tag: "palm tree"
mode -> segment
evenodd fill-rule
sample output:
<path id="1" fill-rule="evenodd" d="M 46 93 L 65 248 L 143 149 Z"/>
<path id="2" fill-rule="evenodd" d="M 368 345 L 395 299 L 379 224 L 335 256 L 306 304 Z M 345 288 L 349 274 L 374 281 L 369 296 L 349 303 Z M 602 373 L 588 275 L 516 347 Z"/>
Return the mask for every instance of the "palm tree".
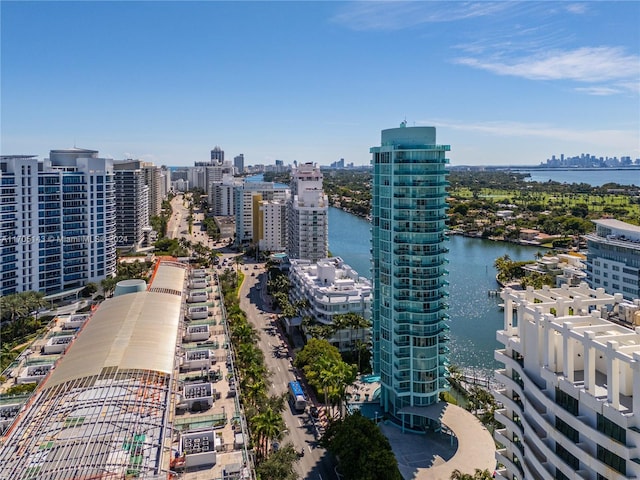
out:
<path id="1" fill-rule="evenodd" d="M 36 325 L 38 322 L 38 314 L 40 309 L 50 306 L 49 305 L 48 301 L 44 299 L 44 293 L 41 292 L 29 291 L 26 296 L 25 303 L 26 301 L 28 312 L 35 312 L 34 316 Z"/>
<path id="2" fill-rule="evenodd" d="M 470 474 L 464 473 L 457 469 L 452 472 L 450 476 L 450 480 L 491 480 L 493 477 L 492 473 L 487 469 L 483 470 L 476 468 L 474 474 Z"/>
<path id="3" fill-rule="evenodd" d="M 258 455 L 265 459 L 268 456 L 269 446 L 273 440 L 279 439 L 283 432 L 284 428 L 284 423 L 282 417 L 279 413 L 268 407 L 264 412 L 260 413 L 253 417 L 251 422 L 257 439 L 258 448 L 257 451 Z"/>
<path id="4" fill-rule="evenodd" d="M 11 294 L 0 298 L 0 309 L 3 313 L 3 318 L 8 312 L 8 316 L 11 322 L 13 322 L 17 319 L 25 315 L 29 312 L 28 307 L 25 302 L 21 295 L 17 294 Z"/>
<path id="5" fill-rule="evenodd" d="M 338 418 L 342 418 L 344 413 L 343 406 L 346 400 L 346 386 L 351 384 L 356 380 L 357 372 L 355 365 L 350 365 L 342 361 L 340 361 L 331 367 L 332 379 L 332 385 L 333 401 L 338 405 Z"/>
<path id="6" fill-rule="evenodd" d="M 258 349 L 255 345 L 251 344 L 243 344 L 238 347 L 237 352 L 237 356 L 238 364 L 240 368 L 245 369 L 251 365 L 257 363 L 262 363 L 263 359 L 261 350 Z"/>
<path id="7" fill-rule="evenodd" d="M 264 379 L 258 379 L 254 381 L 243 385 L 243 393 L 251 405 L 257 406 L 266 395 L 267 389 Z"/>
<path id="8" fill-rule="evenodd" d="M 116 278 L 112 277 L 107 277 L 101 281 L 101 286 L 103 290 L 105 298 L 109 297 L 113 292 L 118 281 Z"/>
<path id="9" fill-rule="evenodd" d="M 239 323 L 234 323 L 231 329 L 231 337 L 239 343 L 242 344 L 252 344 L 257 338 L 257 333 L 253 326 L 246 322 L 241 322 Z"/>
<path id="10" fill-rule="evenodd" d="M 243 260 L 242 255 L 238 255 L 236 256 L 235 256 L 233 261 L 236 267 L 236 288 L 238 284 L 239 275 L 238 273 L 239 267 L 243 262 Z"/>

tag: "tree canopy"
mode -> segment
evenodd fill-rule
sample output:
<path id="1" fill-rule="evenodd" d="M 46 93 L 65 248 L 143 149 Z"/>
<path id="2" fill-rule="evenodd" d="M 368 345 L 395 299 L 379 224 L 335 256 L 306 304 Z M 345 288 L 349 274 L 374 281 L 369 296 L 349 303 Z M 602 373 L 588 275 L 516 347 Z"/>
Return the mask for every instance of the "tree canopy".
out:
<path id="1" fill-rule="evenodd" d="M 330 424 L 320 442 L 322 446 L 335 455 L 339 460 L 339 470 L 345 480 L 401 480 L 402 476 L 399 471 L 397 461 L 392 451 L 388 440 L 382 433 L 374 422 L 366 418 L 357 411 L 343 419 Z"/>

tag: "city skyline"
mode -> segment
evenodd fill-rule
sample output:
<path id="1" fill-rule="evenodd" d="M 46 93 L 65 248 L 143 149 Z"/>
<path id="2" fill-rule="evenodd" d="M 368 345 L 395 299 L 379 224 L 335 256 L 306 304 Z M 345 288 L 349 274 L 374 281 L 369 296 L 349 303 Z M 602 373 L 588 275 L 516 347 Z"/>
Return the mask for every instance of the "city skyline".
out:
<path id="1" fill-rule="evenodd" d="M 377 143 L 377 132 L 405 120 L 409 126 L 436 126 L 440 142 L 453 145 L 450 165 L 539 165 L 554 154 L 640 157 L 640 121 L 638 111 L 640 76 L 640 5 L 636 2 L 388 2 L 1 2 L 2 37 L 2 155 L 33 154 L 46 159 L 49 150 L 74 146 L 99 150 L 103 156 L 118 159 L 130 157 L 172 166 L 186 166 L 209 159 L 210 150 L 218 144 L 230 159 L 244 152 L 246 165 L 305 162 L 328 165 L 341 159 L 359 166 L 370 164 L 369 146 Z"/>

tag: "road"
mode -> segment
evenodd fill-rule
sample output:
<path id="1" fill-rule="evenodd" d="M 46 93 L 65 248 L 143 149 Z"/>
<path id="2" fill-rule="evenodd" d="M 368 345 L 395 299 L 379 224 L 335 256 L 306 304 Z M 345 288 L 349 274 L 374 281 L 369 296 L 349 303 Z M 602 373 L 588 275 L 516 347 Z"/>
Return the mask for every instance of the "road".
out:
<path id="1" fill-rule="evenodd" d="M 248 319 L 259 333 L 258 345 L 264 354 L 266 367 L 272 372 L 270 388 L 270 394 L 281 394 L 288 391 L 288 382 L 299 378 L 291 362 L 287 347 L 278 348 L 281 344 L 286 346 L 286 342 L 280 330 L 274 330 L 275 322 L 263 296 L 266 286 L 266 275 L 263 263 L 249 263 L 244 266 L 245 280 L 240 291 L 240 306 L 246 314 Z M 283 415 L 288 432 L 280 443 L 284 444 L 291 441 L 297 451 L 304 447 L 305 453 L 296 464 L 296 470 L 302 479 L 326 480 L 337 478 L 334 472 L 334 463 L 327 451 L 317 445 L 316 430 L 313 420 L 307 412 L 300 414 L 293 412 L 288 403 Z M 255 276 L 251 276 L 249 272 L 258 272 Z M 276 355 L 276 349 L 283 353 Z M 258 270 L 254 269 L 254 265 L 258 265 Z"/>
<path id="2" fill-rule="evenodd" d="M 215 248 L 220 252 L 218 273 L 227 268 L 234 269 L 242 269 L 245 279 L 240 292 L 240 306 L 246 313 L 248 319 L 259 333 L 258 346 L 264 354 L 266 367 L 272 372 L 270 390 L 270 394 L 281 394 L 287 391 L 289 381 L 297 379 L 284 338 L 279 330 L 274 331 L 272 327 L 275 323 L 262 294 L 266 292 L 266 275 L 264 263 L 257 263 L 245 257 L 243 264 L 236 266 L 233 259 L 239 254 L 228 248 L 223 248 L 223 242 L 215 244 L 199 227 L 204 214 L 195 210 L 192 234 L 188 234 L 188 210 L 184 205 L 182 195 L 177 195 L 172 201 L 173 212 L 167 226 L 167 237 L 172 238 L 185 237 L 193 243 L 200 242 L 211 248 Z M 292 411 L 287 405 L 283 417 L 288 432 L 281 444 L 291 442 L 297 450 L 305 448 L 305 455 L 300 458 L 295 467 L 300 479 L 326 480 L 338 478 L 334 472 L 335 465 L 328 453 L 317 445 L 316 430 L 313 420 L 308 413 L 299 414 Z M 280 351 L 276 356 L 275 349 Z"/>

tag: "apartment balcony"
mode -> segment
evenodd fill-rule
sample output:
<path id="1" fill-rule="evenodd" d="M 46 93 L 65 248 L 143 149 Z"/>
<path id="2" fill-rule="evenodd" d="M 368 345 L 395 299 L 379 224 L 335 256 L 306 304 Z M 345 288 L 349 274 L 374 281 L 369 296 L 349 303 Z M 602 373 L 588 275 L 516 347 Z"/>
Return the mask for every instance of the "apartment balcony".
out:
<path id="1" fill-rule="evenodd" d="M 393 187 L 447 187 L 451 184 L 447 181 L 435 180 L 431 180 L 419 179 L 425 177 L 419 177 L 416 179 L 407 178 L 409 179 L 404 179 L 405 174 L 399 173 L 393 177 L 398 180 L 393 182 Z M 405 176 L 411 176 L 410 174 Z M 444 194 L 446 195 L 446 191 Z"/>
<path id="2" fill-rule="evenodd" d="M 509 431 L 514 432 L 521 437 L 523 437 L 524 433 L 521 421 L 515 421 L 507 416 L 507 409 L 503 408 L 496 410 L 494 415 L 496 421 L 505 426 Z"/>
<path id="3" fill-rule="evenodd" d="M 514 455 L 509 453 L 506 448 L 501 448 L 500 450 L 496 450 L 496 458 L 497 462 L 503 465 L 510 471 L 515 473 L 518 478 L 524 478 L 524 474 L 520 465 L 519 461 L 514 462 L 508 455 Z"/>

